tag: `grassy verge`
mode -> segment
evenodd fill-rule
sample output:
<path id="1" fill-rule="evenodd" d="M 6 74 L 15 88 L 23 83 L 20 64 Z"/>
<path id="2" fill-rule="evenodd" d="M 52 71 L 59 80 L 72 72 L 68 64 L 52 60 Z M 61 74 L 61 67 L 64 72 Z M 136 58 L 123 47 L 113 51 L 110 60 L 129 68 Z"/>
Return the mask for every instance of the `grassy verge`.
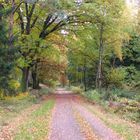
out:
<path id="1" fill-rule="evenodd" d="M 96 105 L 93 105 L 95 106 L 86 104 L 85 107 L 89 109 L 92 112 L 99 118 L 109 127 L 119 134 L 127 140 L 135 140 L 139 139 L 140 135 L 139 132 L 140 126 L 139 128 L 140 118 L 140 112 L 139 104 L 140 106 L 138 99 L 139 101 L 138 95 L 140 94 L 135 93 L 135 97 L 133 92 L 130 92 L 122 90 L 114 89 L 116 90 L 106 91 L 102 90 L 102 93 L 100 93 L 96 90 L 91 90 L 86 92 L 82 91 L 79 87 L 75 87 L 71 89 L 74 93 L 78 93 L 85 99 Z M 112 106 L 110 106 L 110 100 L 115 104 Z"/>
<path id="2" fill-rule="evenodd" d="M 136 125 L 130 122 L 124 120 L 117 116 L 116 115 L 116 114 L 108 112 L 104 112 L 100 110 L 101 109 L 95 106 L 86 106 L 86 108 L 87 108 L 103 121 L 103 122 L 111 128 L 116 132 L 122 136 L 125 140 L 137 140 L 139 137 L 140 136 L 138 130 L 139 130 L 139 126 Z"/>
<path id="3" fill-rule="evenodd" d="M 20 112 L 36 103 L 37 99 L 33 96 L 26 94 L 21 95 L 21 93 L 19 96 L 13 97 L 8 97 L 4 99 L 6 100 L 1 100 L 0 103 L 0 126 L 6 125 L 6 124 L 12 120 L 12 118 L 17 117 L 15 116 L 19 115 Z"/>
<path id="4" fill-rule="evenodd" d="M 20 112 L 21 112 L 25 109 L 41 101 L 41 96 L 46 95 L 47 95 L 53 92 L 53 89 L 48 88 L 44 86 L 45 87 L 43 87 L 39 90 L 31 90 L 30 93 L 23 93 L 19 94 L 16 96 L 11 97 L 9 96 L 3 98 L 3 100 L 0 100 L 0 128 L 5 125 L 6 125 L 14 118 L 20 114 Z"/>
<path id="5" fill-rule="evenodd" d="M 109 111 L 110 112 L 123 117 L 125 119 L 136 123 L 140 123 L 140 106 L 139 93 L 136 93 L 128 91 L 118 89 L 110 90 L 104 90 L 104 88 L 100 94 L 98 91 L 99 90 L 90 90 L 86 92 L 82 91 L 79 87 L 72 87 L 72 89 L 71 89 L 73 92 L 78 94 L 82 96 L 87 100 L 90 102 L 101 105 L 104 109 Z"/>
<path id="6" fill-rule="evenodd" d="M 38 109 L 32 113 L 28 121 L 23 124 L 18 130 L 18 131 L 15 135 L 15 140 L 40 140 L 44 138 L 48 135 L 50 119 L 51 119 L 51 113 L 53 106 L 54 108 L 54 102 L 55 104 L 54 100 L 50 100 L 45 103 Z"/>
<path id="7" fill-rule="evenodd" d="M 105 99 L 107 96 L 107 92 L 105 93 L 100 94 L 95 90 L 93 91 L 89 91 L 88 93 L 84 93 L 83 96 L 87 98 L 89 100 L 99 105 L 99 108 L 96 108 L 96 105 L 89 109 L 95 114 L 102 120 L 104 121 L 106 125 L 107 125 L 127 140 L 137 140 L 140 135 L 138 131 L 140 128 L 138 127 L 140 114 L 139 113 L 139 104 L 137 100 L 135 99 L 131 99 L 127 97 L 121 97 L 114 93 L 114 94 L 112 93 L 110 97 L 111 97 L 112 102 L 114 102 L 114 104 L 111 108 L 109 101 L 110 100 Z M 127 95 L 126 92 L 125 94 Z M 123 93 L 122 95 L 124 95 Z M 134 122 L 136 123 L 133 123 Z"/>

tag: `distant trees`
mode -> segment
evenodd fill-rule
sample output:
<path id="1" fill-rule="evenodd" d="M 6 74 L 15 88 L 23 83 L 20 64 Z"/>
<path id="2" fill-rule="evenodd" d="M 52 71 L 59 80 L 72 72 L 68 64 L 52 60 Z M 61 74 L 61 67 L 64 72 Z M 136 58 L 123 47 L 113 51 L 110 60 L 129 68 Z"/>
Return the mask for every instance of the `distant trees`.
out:
<path id="1" fill-rule="evenodd" d="M 127 19 L 126 14 L 126 7 L 123 1 L 121 0 L 118 1 L 114 0 L 111 2 L 108 0 L 99 0 L 95 1 L 89 1 L 82 4 L 80 8 L 81 11 L 86 11 L 85 13 L 87 21 L 86 23 L 78 28 L 79 30 L 84 30 L 84 33 L 81 31 L 80 34 L 77 34 L 77 38 L 81 38 L 79 42 L 83 42 L 81 44 L 79 43 L 77 48 L 80 54 L 76 57 L 71 55 L 73 57 L 77 58 L 76 64 L 78 62 L 79 66 L 76 67 L 85 67 L 84 62 L 86 58 L 86 71 L 90 71 L 90 72 L 87 72 L 87 79 L 95 80 L 96 82 L 97 83 L 92 82 L 97 87 L 95 88 L 101 89 L 107 82 L 106 76 L 109 71 L 110 71 L 111 67 L 110 60 L 111 62 L 112 57 L 118 58 L 122 61 L 122 49 L 123 43 L 124 41 L 129 39 L 128 31 L 128 27 L 130 27 L 129 19 Z M 91 69 L 93 70 L 92 79 L 88 76 L 88 73 L 90 73 L 90 77 L 91 76 Z M 84 81 L 84 70 L 82 78 Z M 75 41 L 78 42 L 78 39 Z M 81 45 L 83 46 L 85 47 L 81 47 Z M 74 54 L 74 50 L 73 48 L 73 52 Z M 78 60 L 79 58 L 80 60 L 79 62 Z M 73 68 L 74 64 L 72 64 Z M 80 58 L 82 57 L 83 59 Z"/>

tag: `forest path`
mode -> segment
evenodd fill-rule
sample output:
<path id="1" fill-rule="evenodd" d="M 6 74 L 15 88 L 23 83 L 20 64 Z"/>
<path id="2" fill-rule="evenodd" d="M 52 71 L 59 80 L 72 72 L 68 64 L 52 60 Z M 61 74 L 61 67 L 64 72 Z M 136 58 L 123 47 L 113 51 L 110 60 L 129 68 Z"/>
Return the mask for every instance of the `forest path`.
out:
<path id="1" fill-rule="evenodd" d="M 121 138 L 109 128 L 98 118 L 85 107 L 85 103 L 82 102 L 79 96 L 76 95 L 71 93 L 70 91 L 66 91 L 65 89 L 58 89 L 55 94 L 56 102 L 51 125 L 51 129 L 49 137 L 49 140 L 98 140 L 121 140 Z"/>
<path id="2" fill-rule="evenodd" d="M 32 113 L 35 112 L 45 104 L 53 99 L 55 102 L 54 107 L 49 110 L 53 110 L 49 114 L 51 118 L 49 121 L 47 117 L 45 121 L 42 120 L 49 129 L 48 130 L 48 134 L 45 132 L 44 136 L 46 137 L 41 140 L 121 140 L 121 138 L 114 132 L 109 128 L 95 115 L 86 107 L 90 104 L 89 103 L 84 101 L 81 97 L 73 93 L 62 88 L 60 88 L 56 90 L 55 94 L 46 97 L 43 102 L 31 106 L 23 111 L 7 125 L 2 127 L 0 131 L 0 140 L 14 140 L 17 133 L 17 130 L 23 127 L 19 127 L 25 125 L 23 124 L 29 124 L 31 119 Z M 27 137 L 30 133 L 31 136 L 35 136 L 36 133 L 31 133 L 27 131 Z M 26 140 L 26 137 L 21 136 L 18 140 Z M 31 140 L 39 140 L 41 139 L 36 139 L 35 137 L 31 137 L 30 136 Z M 32 125 L 29 128 L 31 131 L 33 127 Z M 38 120 L 36 115 L 35 117 L 37 118 L 33 118 Z M 27 129 L 24 130 L 28 130 L 28 129 L 28 125 L 27 125 Z M 47 121 L 51 123 L 46 123 Z M 37 134 L 39 133 L 37 130 Z M 39 121 L 40 123 L 40 118 Z"/>

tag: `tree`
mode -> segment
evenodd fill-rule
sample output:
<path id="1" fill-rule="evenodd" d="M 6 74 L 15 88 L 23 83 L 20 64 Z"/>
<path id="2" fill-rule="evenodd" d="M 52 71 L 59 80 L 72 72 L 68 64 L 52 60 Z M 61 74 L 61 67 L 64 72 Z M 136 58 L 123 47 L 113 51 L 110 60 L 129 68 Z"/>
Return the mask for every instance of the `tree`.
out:
<path id="1" fill-rule="evenodd" d="M 34 60 L 32 62 L 27 60 L 27 56 L 33 56 L 39 51 L 34 51 L 43 47 L 40 43 L 42 41 L 39 41 L 46 38 L 52 33 L 62 29 L 62 27 L 68 25 L 66 24 L 71 24 L 75 23 L 75 19 L 76 15 L 72 15 L 71 13 L 63 12 L 63 6 L 60 4 L 67 6 L 69 5 L 70 7 L 73 5 L 70 5 L 65 2 L 60 2 L 62 3 L 56 2 L 56 3 L 52 1 L 52 2 L 49 1 L 45 3 L 40 1 L 36 1 L 32 3 L 28 2 L 22 2 L 17 11 L 19 24 L 20 26 L 20 30 L 23 37 L 24 38 L 29 38 L 32 36 L 36 36 L 35 40 L 34 38 L 34 43 L 37 44 L 35 48 L 35 50 L 33 50 L 33 48 L 28 45 L 26 51 L 22 51 L 22 49 L 18 52 L 20 52 L 23 59 L 25 59 L 24 63 L 25 62 L 30 62 L 29 64 L 25 64 L 24 67 L 20 67 L 22 71 L 23 75 L 22 85 L 22 91 L 26 91 L 28 87 L 28 80 L 30 68 L 34 66 L 38 61 L 38 59 L 31 58 L 30 60 Z M 22 40 L 24 45 L 24 40 L 24 39 L 21 38 L 20 42 L 22 42 Z M 39 25 L 43 25 L 42 27 Z M 40 30 L 41 28 L 41 32 Z"/>
<path id="2" fill-rule="evenodd" d="M 84 63 L 86 59 L 86 76 L 87 76 L 86 82 L 91 80 L 93 85 L 95 85 L 95 80 L 96 82 L 96 87 L 100 89 L 101 89 L 101 87 L 107 84 L 106 77 L 107 73 L 111 68 L 112 67 L 111 60 L 114 56 L 114 58 L 122 60 L 122 50 L 123 42 L 129 40 L 129 32 L 132 27 L 132 24 L 128 17 L 130 16 L 128 12 L 127 14 L 127 9 L 124 4 L 122 0 L 118 1 L 114 0 L 111 2 L 107 0 L 106 1 L 100 0 L 98 1 L 87 1 L 82 3 L 79 9 L 79 11 L 85 13 L 84 17 L 82 18 L 86 19 L 84 23 L 79 25 L 81 26 L 73 27 L 75 29 L 74 33 L 77 37 L 72 38 L 72 42 L 70 46 L 72 46 L 70 52 L 70 78 L 73 74 L 73 79 L 77 79 L 75 75 L 80 75 L 82 74 L 82 83 L 85 83 L 84 79 L 85 71 L 83 70 L 84 71 L 80 70 L 85 67 Z M 79 81 L 81 81 L 80 79 L 78 77 Z M 95 72 L 96 74 L 96 79 L 95 76 Z M 92 73 L 91 75 L 91 71 L 92 69 Z M 89 77 L 93 76 L 93 78 Z"/>
<path id="3" fill-rule="evenodd" d="M 0 35 L 0 65 L 1 72 L 0 70 L 0 87 L 2 91 L 0 91 L 6 95 L 10 94 L 14 94 L 15 92 L 13 87 L 11 87 L 10 82 L 10 81 L 14 81 L 14 78 L 12 76 L 12 71 L 15 66 L 16 62 L 16 58 L 15 51 L 16 53 L 16 48 L 9 48 L 8 43 L 9 45 L 8 38 L 8 29 L 7 31 L 8 25 L 6 20 L 4 20 L 8 17 L 8 13 L 9 15 L 11 11 L 10 9 L 6 9 L 2 3 L 0 5 Z"/>
<path id="4" fill-rule="evenodd" d="M 121 46 L 123 38 L 126 37 L 125 34 L 124 27 L 125 29 L 125 24 L 123 15 L 125 7 L 123 1 L 121 0 L 118 1 L 114 0 L 111 3 L 109 0 L 103 1 L 105 0 L 100 0 L 98 1 L 94 1 L 91 5 L 91 3 L 87 5 L 87 6 L 89 10 L 87 14 L 88 15 L 91 17 L 93 25 L 92 27 L 93 33 L 95 40 L 96 44 L 99 48 L 99 59 L 97 71 L 96 80 L 96 87 L 100 89 L 101 89 L 103 77 L 102 70 L 103 72 L 102 62 L 103 64 L 103 59 L 105 48 L 109 47 L 113 47 L 115 50 L 117 54 L 120 59 L 122 58 L 121 53 Z M 93 13 L 95 14 L 90 14 Z"/>

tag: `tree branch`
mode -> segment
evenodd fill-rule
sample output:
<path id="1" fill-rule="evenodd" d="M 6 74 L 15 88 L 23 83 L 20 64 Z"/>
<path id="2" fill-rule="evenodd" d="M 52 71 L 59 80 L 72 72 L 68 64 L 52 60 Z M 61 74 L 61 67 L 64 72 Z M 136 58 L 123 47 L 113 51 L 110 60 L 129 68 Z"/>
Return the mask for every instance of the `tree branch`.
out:
<path id="1" fill-rule="evenodd" d="M 22 15 L 20 9 L 18 9 L 18 12 L 17 10 L 20 20 L 21 32 L 22 35 L 24 32 L 24 24 Z"/>

